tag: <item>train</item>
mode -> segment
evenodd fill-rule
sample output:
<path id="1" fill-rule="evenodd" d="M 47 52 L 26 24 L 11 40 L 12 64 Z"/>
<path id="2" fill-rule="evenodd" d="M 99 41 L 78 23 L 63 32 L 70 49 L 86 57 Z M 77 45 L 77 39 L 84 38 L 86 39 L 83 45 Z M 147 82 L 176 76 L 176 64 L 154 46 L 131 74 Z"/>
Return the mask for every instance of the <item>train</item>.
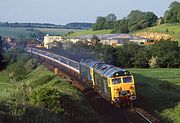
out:
<path id="1" fill-rule="evenodd" d="M 48 62 L 52 64 L 61 70 L 69 74 L 95 90 L 96 91 L 105 99 L 112 103 L 112 104 L 117 105 L 121 104 L 125 102 L 128 104 L 132 104 L 133 101 L 136 100 L 136 92 L 134 78 L 132 74 L 127 70 L 107 64 L 101 61 L 98 61 L 90 59 L 81 60 L 80 62 L 75 61 L 64 56 L 59 55 L 51 52 L 49 51 L 34 47 L 27 47 L 27 51 L 38 56 L 47 60 L 48 60 Z"/>

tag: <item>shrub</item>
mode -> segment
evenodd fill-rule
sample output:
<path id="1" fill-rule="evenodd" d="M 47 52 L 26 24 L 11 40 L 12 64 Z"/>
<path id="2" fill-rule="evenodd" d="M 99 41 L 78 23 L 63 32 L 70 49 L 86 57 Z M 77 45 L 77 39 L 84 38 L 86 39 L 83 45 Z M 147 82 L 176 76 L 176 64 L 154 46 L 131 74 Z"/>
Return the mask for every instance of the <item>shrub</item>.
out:
<path id="1" fill-rule="evenodd" d="M 31 93 L 30 96 L 30 103 L 34 105 L 49 109 L 49 110 L 54 112 L 61 113 L 63 112 L 63 109 L 61 108 L 60 101 L 63 94 L 58 90 L 53 88 L 43 87 L 41 87 Z"/>

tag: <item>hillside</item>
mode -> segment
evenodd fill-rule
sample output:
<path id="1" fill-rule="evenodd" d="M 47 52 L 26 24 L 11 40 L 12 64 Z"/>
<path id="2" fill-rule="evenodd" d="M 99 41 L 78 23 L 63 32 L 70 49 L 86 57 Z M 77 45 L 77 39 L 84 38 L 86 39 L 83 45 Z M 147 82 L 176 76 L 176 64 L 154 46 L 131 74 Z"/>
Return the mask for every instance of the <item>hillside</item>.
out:
<path id="1" fill-rule="evenodd" d="M 149 28 L 144 29 L 136 31 L 132 33 L 130 33 L 130 34 L 138 36 L 142 36 L 143 37 L 157 40 L 161 39 L 165 39 L 172 38 L 173 40 L 177 40 L 180 44 L 180 24 L 161 24 L 163 25 L 156 26 Z M 88 30 L 85 30 L 81 31 L 72 33 L 69 35 L 66 36 L 68 37 L 72 37 L 84 35 L 88 35 L 103 34 L 107 34 L 111 33 L 112 30 L 102 30 L 96 31 Z"/>
<path id="2" fill-rule="evenodd" d="M 79 31 L 81 30 L 73 29 L 63 29 L 47 28 L 34 28 L 18 27 L 13 28 L 9 27 L 0 27 L 0 35 L 3 37 L 8 37 L 15 38 L 17 40 L 35 40 L 36 38 L 36 36 L 48 34 L 53 35 L 64 35 L 68 33 L 69 32 L 74 32 Z"/>
<path id="3" fill-rule="evenodd" d="M 9 57 L 11 62 L 7 67 L 7 68 L 0 72 L 0 122 L 15 123 L 13 122 L 23 123 L 28 121 L 28 123 L 65 123 L 63 122 L 70 123 L 87 123 L 91 122 L 101 123 L 101 118 L 92 108 L 83 94 L 69 83 L 68 82 L 69 79 L 56 76 L 46 68 L 38 63 L 36 60 L 32 59 L 26 54 L 17 52 L 21 54 L 21 58 L 20 56 L 15 60 L 11 57 Z M 7 55 L 10 56 L 9 52 Z"/>
<path id="4" fill-rule="evenodd" d="M 177 40 L 180 44 L 180 24 L 161 24 L 163 25 L 156 26 L 149 28 L 144 29 L 142 30 L 136 31 L 132 33 L 133 35 L 140 36 L 147 38 L 154 39 L 158 40 L 162 38 L 164 39 L 171 38 L 174 40 Z"/>
<path id="5" fill-rule="evenodd" d="M 84 30 L 82 31 L 74 32 L 66 36 L 67 37 L 74 37 L 84 35 L 90 35 L 103 34 L 107 34 L 111 33 L 112 30 L 100 30 L 96 31 L 90 30 Z"/>

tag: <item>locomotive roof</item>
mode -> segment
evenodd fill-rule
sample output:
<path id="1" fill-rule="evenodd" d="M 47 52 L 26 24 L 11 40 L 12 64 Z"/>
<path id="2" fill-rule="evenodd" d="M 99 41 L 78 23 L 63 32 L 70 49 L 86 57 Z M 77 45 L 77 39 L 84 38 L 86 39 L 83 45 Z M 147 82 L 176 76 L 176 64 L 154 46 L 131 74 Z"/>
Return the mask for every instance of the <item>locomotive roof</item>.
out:
<path id="1" fill-rule="evenodd" d="M 131 74 L 127 71 L 127 70 L 116 67 L 115 66 L 106 64 L 102 62 L 91 60 L 87 60 L 79 62 L 85 66 L 94 68 L 94 70 L 100 74 L 109 78 L 121 76 L 126 76 Z"/>

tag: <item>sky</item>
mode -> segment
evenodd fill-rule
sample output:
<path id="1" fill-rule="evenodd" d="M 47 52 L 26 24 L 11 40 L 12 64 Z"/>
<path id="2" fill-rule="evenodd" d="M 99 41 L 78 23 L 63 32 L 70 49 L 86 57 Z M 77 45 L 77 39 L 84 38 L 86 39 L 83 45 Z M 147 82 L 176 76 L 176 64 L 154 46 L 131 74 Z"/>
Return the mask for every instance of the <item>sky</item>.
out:
<path id="1" fill-rule="evenodd" d="M 129 14 L 131 10 L 136 10 L 138 9 L 144 11 L 151 11 L 155 13 L 158 17 L 163 16 L 164 13 L 168 8 L 171 2 L 175 1 L 173 0 L 0 0 L 0 21 L 3 22 L 29 22 L 33 23 L 35 22 L 44 23 L 65 24 L 71 22 L 87 22 L 94 23 L 96 20 L 97 16 L 105 16 L 109 14 L 110 13 L 114 13 L 117 17 L 119 19 L 125 17 Z M 180 2 L 180 0 L 175 0 L 179 2 Z"/>

